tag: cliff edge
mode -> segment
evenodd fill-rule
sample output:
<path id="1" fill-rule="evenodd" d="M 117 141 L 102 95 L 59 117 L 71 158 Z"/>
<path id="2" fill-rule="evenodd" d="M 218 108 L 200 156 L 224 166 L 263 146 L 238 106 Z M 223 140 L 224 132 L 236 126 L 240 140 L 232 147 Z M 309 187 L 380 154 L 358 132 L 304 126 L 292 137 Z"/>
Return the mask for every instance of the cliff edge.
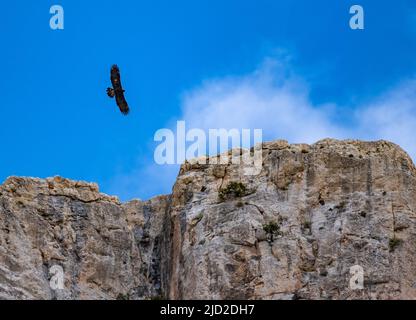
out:
<path id="1" fill-rule="evenodd" d="M 186 164 L 182 165 L 171 195 L 161 196 L 145 201 L 119 202 L 117 198 L 100 193 L 97 185 L 58 177 L 46 179 L 10 177 L 0 187 L 0 299 L 151 299 L 158 298 L 181 299 L 416 299 L 416 169 L 410 158 L 399 146 L 385 141 L 369 142 L 351 140 L 341 141 L 326 139 L 312 145 L 300 144 L 290 145 L 283 140 L 266 143 L 262 146 L 263 164 L 260 175 L 244 176 L 238 165 Z M 63 283 L 59 289 L 50 284 L 56 275 L 56 267 L 62 271 Z M 363 276 L 354 275 L 352 270 L 359 270 Z"/>

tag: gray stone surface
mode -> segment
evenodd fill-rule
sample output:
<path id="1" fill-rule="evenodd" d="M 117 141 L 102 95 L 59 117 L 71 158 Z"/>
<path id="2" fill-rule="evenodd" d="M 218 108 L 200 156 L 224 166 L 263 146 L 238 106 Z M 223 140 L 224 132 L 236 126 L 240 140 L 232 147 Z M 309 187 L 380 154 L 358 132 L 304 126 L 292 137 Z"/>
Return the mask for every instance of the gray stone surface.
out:
<path id="1" fill-rule="evenodd" d="M 178 299 L 416 299 L 416 191 L 416 170 L 408 155 L 398 146 L 388 142 L 341 141 L 326 139 L 311 145 L 290 145 L 285 141 L 263 143 L 263 168 L 258 176 L 245 176 L 237 165 L 204 165 L 187 162 L 182 166 L 171 195 L 157 197 L 147 201 L 136 200 L 122 204 L 117 198 L 101 194 L 95 184 L 72 181 L 57 177 L 44 180 L 30 178 L 10 177 L 0 188 L 0 299 L 150 299 L 163 297 Z M 54 265 L 63 266 L 65 279 L 63 291 L 50 288 L 50 268 Z M 350 267 L 360 265 L 364 270 L 364 290 L 350 290 Z"/>

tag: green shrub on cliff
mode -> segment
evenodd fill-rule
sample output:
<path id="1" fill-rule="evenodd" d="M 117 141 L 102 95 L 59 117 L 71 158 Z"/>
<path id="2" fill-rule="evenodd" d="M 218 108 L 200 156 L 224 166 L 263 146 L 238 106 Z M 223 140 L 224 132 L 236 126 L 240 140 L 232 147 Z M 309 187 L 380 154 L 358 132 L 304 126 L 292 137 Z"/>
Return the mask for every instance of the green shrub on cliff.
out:
<path id="1" fill-rule="evenodd" d="M 221 188 L 218 193 L 220 200 L 223 201 L 230 198 L 240 198 L 246 195 L 247 191 L 246 187 L 243 183 L 239 182 L 230 182 L 225 188 Z"/>

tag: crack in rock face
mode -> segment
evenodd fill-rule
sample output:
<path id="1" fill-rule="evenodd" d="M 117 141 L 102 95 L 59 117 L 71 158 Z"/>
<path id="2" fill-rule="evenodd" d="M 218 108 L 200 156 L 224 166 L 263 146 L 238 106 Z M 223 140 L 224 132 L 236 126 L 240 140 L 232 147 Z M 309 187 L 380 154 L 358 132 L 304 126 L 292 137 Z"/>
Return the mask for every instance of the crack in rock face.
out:
<path id="1" fill-rule="evenodd" d="M 416 170 L 409 156 L 397 145 L 385 141 L 367 142 L 352 140 L 341 141 L 326 139 L 312 145 L 298 144 L 291 145 L 284 141 L 262 143 L 263 168 L 257 176 L 244 176 L 238 165 L 198 165 L 187 162 L 182 165 L 171 195 L 159 196 L 147 201 L 135 200 L 123 204 L 117 198 L 100 193 L 97 185 L 58 177 L 45 179 L 10 177 L 0 187 L 0 299 L 313 299 L 416 299 Z M 350 270 L 362 270 L 362 287 L 352 288 L 350 283 L 356 283 Z"/>

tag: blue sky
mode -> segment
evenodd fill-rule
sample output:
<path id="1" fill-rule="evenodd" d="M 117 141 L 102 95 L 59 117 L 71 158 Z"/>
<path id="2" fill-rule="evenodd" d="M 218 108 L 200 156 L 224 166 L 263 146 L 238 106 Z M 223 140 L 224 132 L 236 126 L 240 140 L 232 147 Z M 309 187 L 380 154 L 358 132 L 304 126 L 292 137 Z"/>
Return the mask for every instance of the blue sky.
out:
<path id="1" fill-rule="evenodd" d="M 103 192 L 118 195 L 123 201 L 136 197 L 145 199 L 160 193 L 170 193 L 178 167 L 156 167 L 153 161 L 153 136 L 156 130 L 171 126 L 177 120 L 186 119 L 191 125 L 206 128 L 214 126 L 263 127 L 265 139 L 286 139 L 292 142 L 312 142 L 323 137 L 375 139 L 385 138 L 398 143 L 415 158 L 416 151 L 411 138 L 416 116 L 414 75 L 416 68 L 416 1 L 360 0 L 293 0 L 219 1 L 215 0 L 181 1 L 88 1 L 74 0 L 38 1 L 28 0 L 4 3 L 0 14 L 2 76 L 0 77 L 1 97 L 0 137 L 2 142 L 0 162 L 0 181 L 11 175 L 45 177 L 59 175 L 73 179 L 97 182 Z M 127 99 L 132 109 L 131 115 L 124 118 L 104 92 L 109 85 L 109 69 L 114 62 L 120 66 Z M 365 12 L 365 31 L 354 31 L 349 28 L 349 7 L 354 4 L 363 5 Z M 52 31 L 49 27 L 49 8 L 54 4 L 61 4 L 65 11 L 65 30 Z"/>

